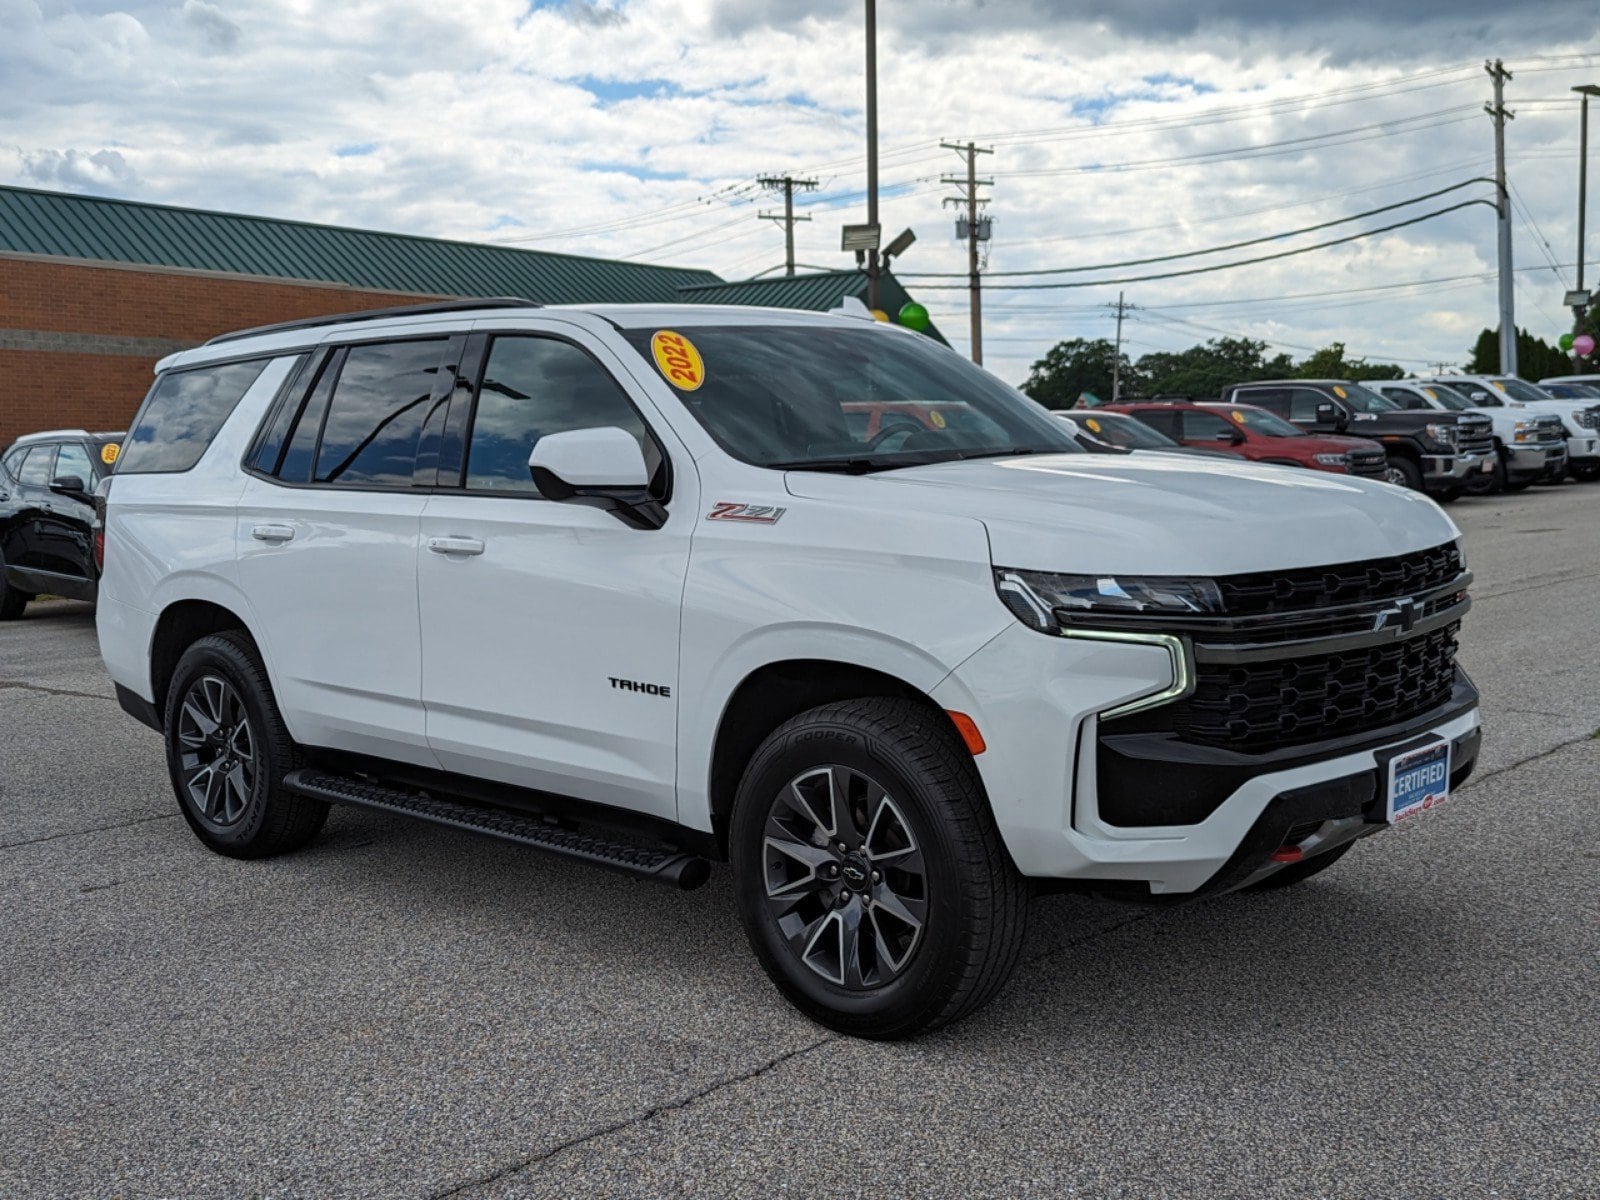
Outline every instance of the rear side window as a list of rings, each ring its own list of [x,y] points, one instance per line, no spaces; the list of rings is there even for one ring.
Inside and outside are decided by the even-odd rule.
[[[532,450],[541,437],[558,432],[614,426],[624,429],[639,441],[648,464],[657,453],[638,414],[616,381],[582,349],[557,339],[525,336],[504,336],[494,339],[483,374],[469,441],[466,487],[536,494],[527,465]]]
[[[1138,420],[1175,441],[1180,439],[1178,424],[1178,415],[1175,411],[1142,409],[1133,414]]]
[[[166,373],[156,384],[126,440],[117,464],[117,474],[183,472],[195,466],[246,392],[267,364],[267,358]]]
[[[353,346],[348,352],[332,393],[317,452],[314,480],[320,483],[398,487],[411,487],[415,467],[418,444],[449,340],[439,339]]]
[[[27,485],[45,487],[50,483],[53,477],[52,469],[57,447],[53,445],[40,445],[30,449],[18,473],[19,481]]]

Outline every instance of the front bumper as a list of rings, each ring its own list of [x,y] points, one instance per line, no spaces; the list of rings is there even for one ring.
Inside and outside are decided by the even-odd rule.
[[[1037,879],[1139,883],[1156,895],[1189,893],[1229,885],[1223,869],[1238,869],[1257,836],[1270,839],[1279,811],[1299,813],[1301,801],[1280,805],[1279,798],[1377,772],[1385,753],[1420,736],[1447,737],[1454,743],[1457,770],[1476,759],[1479,722],[1476,689],[1461,673],[1447,702],[1401,723],[1343,738],[1251,755],[1187,743],[1157,734],[1129,736],[1152,740],[1117,743],[1114,755],[1103,754],[1099,714],[1175,686],[1178,675],[1172,654],[1160,646],[1046,637],[1017,624],[956,668],[932,693],[939,706],[966,713],[976,720],[989,748],[975,759],[999,830],[1019,871]],[[1102,788],[1109,797],[1123,777],[1143,780],[1152,808],[1140,825],[1112,824],[1102,812]],[[1329,793],[1345,797],[1327,807],[1328,820],[1345,814],[1360,785],[1343,785]]]
[[[1569,466],[1584,467],[1600,464],[1600,433],[1586,429],[1582,435],[1570,434],[1566,442]]]
[[[1506,446],[1506,471],[1509,476],[1520,479],[1531,477],[1535,479],[1560,478],[1567,468],[1568,448],[1566,440],[1535,443],[1523,443]]]
[[[1477,451],[1442,455],[1426,455],[1421,459],[1425,484],[1439,486],[1470,483],[1481,476],[1492,456],[1492,451]]]

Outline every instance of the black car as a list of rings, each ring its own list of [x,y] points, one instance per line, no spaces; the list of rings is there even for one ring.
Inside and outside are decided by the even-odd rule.
[[[1231,385],[1223,390],[1223,402],[1257,405],[1311,433],[1351,434],[1378,442],[1386,453],[1385,479],[1392,483],[1426,492],[1439,501],[1450,501],[1481,482],[1494,465],[1494,445],[1489,417],[1477,413],[1441,411],[1412,412],[1351,380],[1267,380]]]
[[[0,620],[20,617],[27,602],[42,593],[93,602],[99,575],[94,548],[94,488],[115,463],[124,434],[65,430],[23,436],[0,454]]]

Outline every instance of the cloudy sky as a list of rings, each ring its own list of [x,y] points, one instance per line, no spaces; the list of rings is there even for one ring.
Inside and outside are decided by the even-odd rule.
[[[839,225],[864,219],[863,47],[860,0],[463,0],[447,5],[410,0],[0,1],[0,182],[714,269],[736,279],[782,264],[782,236],[755,178],[784,173],[817,180],[796,235],[803,264],[840,267]],[[1492,195],[1480,182],[1405,207],[1389,207],[1492,172],[1486,56],[1510,67],[1508,157],[1514,194],[1519,323],[1553,339],[1575,259],[1578,107],[1571,86],[1600,80],[1600,15],[1589,0],[1165,0],[1092,4],[1070,0],[879,0],[882,211],[887,234],[910,225],[919,239],[899,268],[957,346],[966,348],[967,298],[960,280],[937,276],[966,269],[940,179],[963,165],[940,141],[973,139],[995,151],[981,160],[994,221],[985,327],[988,366],[1015,382],[1056,339],[1111,335],[1117,285],[999,289],[1155,274],[1313,244]],[[1478,329],[1495,322],[1493,211],[1477,204],[1404,229],[1238,270],[1127,283],[1129,352],[1178,348],[1217,334],[1249,334],[1296,354],[1340,338],[1356,353],[1415,366],[1463,360]],[[1259,246],[1163,264],[1041,277],[1000,273],[1121,263],[1280,234],[1382,208],[1387,211]]]

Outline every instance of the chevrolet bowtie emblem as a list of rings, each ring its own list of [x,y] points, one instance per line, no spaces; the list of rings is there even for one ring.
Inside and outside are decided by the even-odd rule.
[[[1374,632],[1389,628],[1396,629],[1401,632],[1409,632],[1414,628],[1417,618],[1417,606],[1414,600],[1407,598],[1399,601],[1393,606],[1377,612],[1373,628]]]

